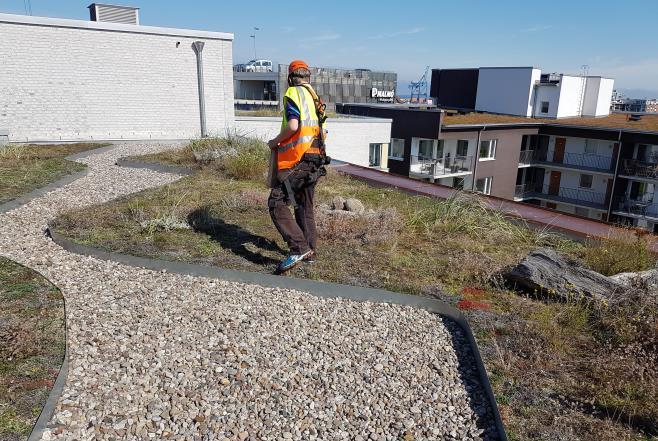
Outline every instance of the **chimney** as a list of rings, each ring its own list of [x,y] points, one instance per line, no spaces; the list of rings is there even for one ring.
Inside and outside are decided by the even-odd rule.
[[[97,3],[93,3],[87,7],[90,9],[90,20],[100,22],[108,22],[138,25],[139,23],[139,8],[134,7],[113,5]]]

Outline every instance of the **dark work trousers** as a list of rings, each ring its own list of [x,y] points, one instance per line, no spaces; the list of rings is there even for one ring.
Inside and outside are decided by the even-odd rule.
[[[291,254],[302,254],[316,247],[317,239],[316,225],[314,214],[314,196],[317,179],[312,179],[309,183],[309,177],[318,171],[318,167],[312,162],[302,161],[291,170],[283,170],[278,173],[279,182],[277,186],[272,188],[268,202],[269,211],[274,224],[289,247]],[[287,177],[289,181],[297,206],[294,211],[294,219],[289,207],[293,203],[283,182]]]

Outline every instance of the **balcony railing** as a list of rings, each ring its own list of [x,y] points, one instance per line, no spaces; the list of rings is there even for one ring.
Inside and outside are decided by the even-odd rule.
[[[605,171],[612,171],[613,158],[611,157],[593,154],[584,154],[565,152],[563,154],[561,160],[555,156],[555,151],[551,150],[535,151],[532,160],[536,162],[542,162],[582,168],[595,169]]]
[[[622,175],[639,177],[653,179],[658,179],[658,164],[654,163],[646,162],[634,159],[623,159],[622,162],[619,173]]]
[[[530,165],[534,156],[535,151],[533,150],[522,150],[521,152],[520,150],[519,161],[519,165]]]
[[[584,189],[563,187],[553,187],[549,185],[538,186],[532,183],[521,185],[517,185],[515,189],[515,198],[539,198],[548,199],[576,204],[599,206],[604,206],[606,197],[606,194]]]
[[[632,198],[627,195],[623,196],[618,196],[613,199],[613,212],[623,213],[636,216],[658,218],[658,204],[653,202],[653,194],[647,194],[643,195],[639,195]]]
[[[410,172],[419,175],[437,178],[443,177],[450,175],[468,174],[472,172],[473,168],[473,156],[445,156],[441,158],[434,158],[423,156],[411,156],[411,163]]]

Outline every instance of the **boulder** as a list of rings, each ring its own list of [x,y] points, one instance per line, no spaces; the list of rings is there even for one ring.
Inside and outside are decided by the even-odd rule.
[[[623,291],[625,287],[612,279],[594,271],[587,269],[572,261],[567,259],[551,249],[541,248],[529,253],[519,264],[503,275],[507,282],[518,288],[531,293],[551,297],[564,301],[576,298],[586,298],[596,300],[608,299],[614,294]]]
[[[344,210],[345,208],[345,199],[342,197],[337,195],[332,198],[331,207],[334,210]]]
[[[629,287],[645,287],[648,289],[653,290],[658,288],[658,268],[640,272],[630,272],[617,274],[610,277],[611,279],[620,284]]]
[[[345,210],[358,214],[363,214],[365,211],[365,207],[363,203],[358,199],[354,198],[348,198],[345,202],[344,204]]]

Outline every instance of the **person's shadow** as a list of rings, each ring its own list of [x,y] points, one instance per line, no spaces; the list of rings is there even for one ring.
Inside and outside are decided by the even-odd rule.
[[[188,222],[194,231],[206,234],[213,240],[218,242],[224,248],[229,250],[235,254],[257,265],[263,265],[278,264],[278,260],[272,258],[250,250],[246,246],[251,243],[256,247],[264,250],[276,252],[285,255],[285,251],[281,249],[275,241],[252,233],[237,225],[226,223],[221,219],[213,217],[210,211],[209,207],[202,207],[191,212],[188,216]]]

